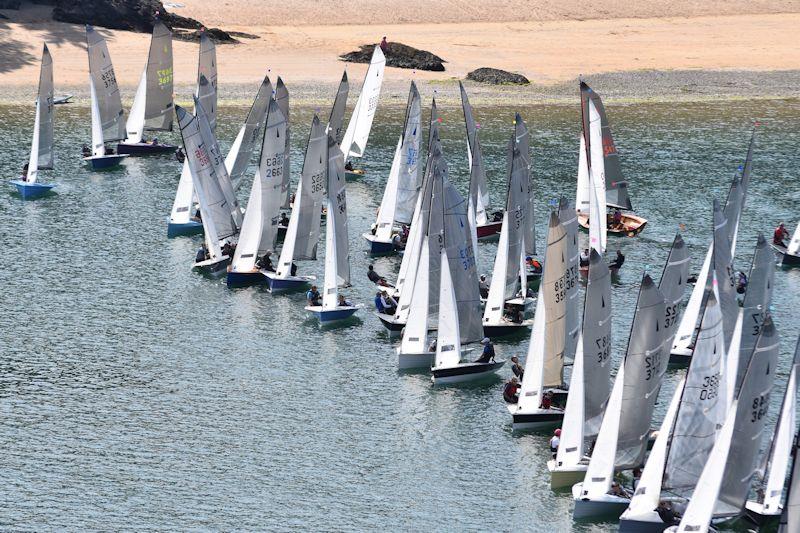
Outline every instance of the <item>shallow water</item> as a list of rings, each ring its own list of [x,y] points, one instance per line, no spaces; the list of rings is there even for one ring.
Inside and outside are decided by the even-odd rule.
[[[42,173],[59,184],[53,196],[23,203],[7,184],[0,198],[0,236],[4,244],[0,323],[0,527],[7,529],[295,529],[316,530],[375,529],[614,531],[615,524],[572,524],[570,495],[549,490],[547,435],[512,434],[499,380],[479,387],[432,389],[427,374],[398,374],[393,343],[369,309],[360,312],[360,320],[344,329],[322,330],[305,316],[302,294],[274,297],[260,288],[233,290],[189,271],[200,238],[166,239],[166,224],[181,167],[170,158],[130,159],[122,170],[92,174],[81,166],[79,146],[89,138],[89,108],[57,107],[57,171]],[[609,241],[628,257],[614,292],[614,359],[623,355],[642,270],[658,277],[679,224],[692,251],[693,270],[698,270],[711,235],[711,199],[724,199],[731,176],[744,157],[752,118],[761,118],[752,182],[740,231],[736,266],[747,270],[758,230],[769,234],[780,219],[797,224],[800,107],[795,100],[607,106],[635,207],[650,223],[639,239]],[[354,285],[348,295],[370,308],[373,293],[364,273],[369,262],[361,236],[373,220],[402,121],[404,99],[381,107],[364,163],[366,178],[348,184],[350,245]],[[519,108],[531,128],[540,238],[544,232],[548,201],[562,194],[574,196],[579,110],[575,105]],[[769,424],[774,421],[800,322],[800,270],[776,273],[773,315],[784,340]],[[511,133],[514,108],[476,108],[494,201],[499,201],[505,176],[505,145]],[[0,106],[1,167],[6,178],[14,177],[27,159],[33,108]],[[453,180],[465,191],[467,175],[463,121],[459,108],[443,109],[442,137]],[[313,108],[293,109],[293,174],[298,175]],[[223,106],[219,122],[222,145],[229,146],[247,109]],[[680,372],[670,372],[656,412],[660,421]],[[479,268],[488,274],[496,245],[486,242],[479,247]],[[525,353],[527,338],[497,345],[501,356]],[[400,259],[376,259],[376,269],[393,277]],[[300,263],[301,272],[322,275],[322,260]],[[160,138],[180,139],[176,132]]]

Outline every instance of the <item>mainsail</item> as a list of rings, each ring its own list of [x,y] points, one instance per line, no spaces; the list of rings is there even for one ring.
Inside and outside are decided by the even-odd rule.
[[[268,108],[273,92],[272,86],[269,78],[265,77],[260,86],[255,99],[249,111],[244,124],[241,128],[225,160],[225,165],[235,191],[240,187],[242,179],[249,166],[259,139],[262,137],[262,129],[267,119]]]
[[[283,152],[285,148],[284,140],[287,129],[287,123],[275,100],[270,98],[267,120],[263,135],[259,165],[254,179],[261,181],[261,189],[262,230],[258,253],[262,255],[267,251],[274,248],[277,235],[284,168]]]
[[[104,142],[118,141],[125,137],[125,127],[124,112],[122,108],[119,90],[110,55],[105,41],[92,26],[86,25],[86,33],[90,75],[93,89],[95,92],[100,124]]]
[[[329,135],[332,135],[334,139],[337,143],[341,142],[343,131],[343,122],[347,99],[349,92],[349,83],[346,70],[342,76],[330,114],[327,127]]]
[[[201,32],[198,65],[198,77],[196,95],[206,113],[212,131],[216,130],[217,98],[217,73],[216,50],[214,43],[205,32]]]
[[[384,55],[379,46],[376,46],[355,107],[341,144],[342,149],[346,160],[363,157],[370,132],[378,102],[381,88],[386,60]]]
[[[471,211],[470,221],[479,225],[484,225],[488,222],[487,211],[489,207],[490,198],[486,178],[486,171],[482,155],[482,150],[478,136],[478,130],[464,85],[459,81],[459,85],[467,137],[467,152],[470,168],[469,207]]]
[[[576,211],[569,201],[564,196],[559,199],[559,208],[558,215],[561,223],[565,229],[567,242],[566,246],[568,262],[567,279],[567,300],[566,329],[567,333],[564,354],[565,361],[572,361],[575,355],[578,341],[578,335],[581,327],[579,317],[579,308],[578,304],[579,292],[579,266],[580,254],[578,242],[578,225]]]
[[[281,77],[278,77],[275,89],[275,99],[286,121],[286,133],[284,141],[284,160],[283,167],[284,171],[283,176],[281,206],[283,208],[289,208],[290,202],[290,181],[291,177],[290,156],[290,142],[291,130],[290,126],[291,122],[290,117],[289,92]]]
[[[173,118],[173,72],[172,33],[160,20],[156,20],[153,29],[147,62],[141,76],[140,83],[126,125],[127,135],[126,142],[135,143],[141,142],[144,130],[171,131]]]
[[[328,211],[326,221],[327,228],[334,229],[333,245],[336,257],[336,275],[333,280],[336,285],[350,286],[350,265],[348,229],[348,218],[346,196],[346,185],[343,155],[331,131],[328,136],[328,144],[327,185],[326,189]]]
[[[45,169],[50,169],[54,168],[53,129],[54,116],[53,109],[53,62],[48,48],[45,43],[43,48],[36,105],[36,112],[27,175],[27,182],[31,183],[35,182],[38,176],[38,170]]]

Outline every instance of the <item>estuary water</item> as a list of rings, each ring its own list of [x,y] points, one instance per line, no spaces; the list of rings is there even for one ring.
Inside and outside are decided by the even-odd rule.
[[[500,390],[509,368],[496,381],[480,386],[432,389],[428,374],[398,373],[394,345],[371,311],[374,287],[367,281],[363,234],[374,220],[403,118],[404,99],[381,103],[364,162],[365,178],[348,183],[349,235],[354,286],[346,294],[365,306],[358,321],[342,329],[323,330],[305,316],[303,295],[273,296],[261,287],[233,290],[189,271],[200,237],[166,239],[166,225],[181,167],[172,157],[130,158],[120,170],[94,174],[81,166],[80,145],[89,140],[89,109],[76,104],[56,107],[57,170],[42,173],[43,180],[57,182],[56,193],[38,201],[22,201],[7,183],[0,194],[0,287],[0,529],[29,530],[323,530],[614,531],[616,524],[573,524],[570,493],[549,490],[547,434],[513,434]],[[658,279],[675,233],[681,226],[697,272],[711,238],[711,199],[724,199],[733,173],[744,159],[753,119],[760,119],[751,187],[739,234],[736,266],[747,271],[758,231],[770,234],[781,219],[793,228],[800,218],[800,106],[796,100],[730,100],[717,102],[606,104],[635,209],[650,221],[640,238],[608,241],[610,250],[620,248],[628,259],[613,292],[613,357],[617,363],[624,353],[642,271]],[[549,202],[563,194],[574,198],[580,109],[576,106],[475,107],[494,203],[503,204],[506,144],[512,132],[514,111],[520,111],[530,127],[539,237],[544,235]],[[776,272],[773,313],[782,338],[781,359],[771,400],[770,427],[775,419],[800,325],[800,270]],[[0,164],[4,179],[14,178],[27,160],[34,111],[32,106],[0,106]],[[441,134],[453,181],[465,192],[468,173],[461,106],[442,106]],[[292,109],[293,173],[296,182],[314,107]],[[248,109],[221,106],[218,132],[222,146],[229,147]],[[682,371],[670,371],[657,407],[658,423]],[[525,338],[497,344],[498,356],[524,355],[529,341]],[[479,271],[490,274],[496,244],[479,244]],[[400,258],[376,258],[376,270],[394,279]],[[300,273],[323,276],[323,245],[318,262],[300,262]],[[244,204],[250,187],[247,182],[239,195]],[[177,132],[158,137],[178,142]]]

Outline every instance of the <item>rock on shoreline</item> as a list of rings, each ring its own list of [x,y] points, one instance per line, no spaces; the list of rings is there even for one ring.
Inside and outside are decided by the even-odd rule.
[[[441,72],[445,70],[443,59],[429,52],[412,47],[401,43],[393,42],[388,42],[385,53],[387,66],[399,68],[414,69]],[[360,50],[341,55],[340,59],[347,62],[364,63],[369,63],[371,59],[376,44],[361,45]]]
[[[468,73],[466,79],[472,81],[497,85],[505,84],[520,85],[526,85],[531,83],[525,76],[498,69],[485,67],[474,70]]]

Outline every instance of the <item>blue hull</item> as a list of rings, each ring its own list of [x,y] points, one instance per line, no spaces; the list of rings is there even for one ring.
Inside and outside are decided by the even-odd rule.
[[[118,154],[124,154],[138,156],[169,154],[173,153],[177,150],[177,146],[166,144],[134,143],[119,143],[117,147]]]
[[[203,234],[203,227],[202,222],[195,221],[191,221],[187,223],[169,223],[167,236],[170,238],[181,236],[199,234]]]
[[[92,170],[99,170],[110,169],[118,166],[123,159],[128,156],[124,155],[108,155],[104,156],[96,156],[84,158],[84,161],[90,164]]]
[[[311,280],[282,279],[266,277],[270,291],[274,293],[290,292],[303,290],[311,284]]]
[[[369,247],[369,255],[386,255],[394,253],[396,251],[392,242],[388,242],[367,240]]]
[[[327,324],[338,321],[345,320],[353,316],[357,310],[357,308],[353,308],[349,309],[345,309],[339,310],[339,309],[323,311],[310,311],[322,324]]]
[[[229,271],[227,275],[226,283],[229,288],[236,288],[267,284],[267,278],[260,272],[248,272],[242,273]]]
[[[25,200],[39,198],[48,194],[55,184],[33,183],[24,182],[20,180],[12,180],[11,183],[15,185],[21,197]]]

